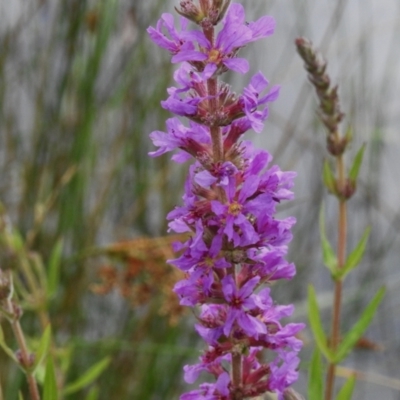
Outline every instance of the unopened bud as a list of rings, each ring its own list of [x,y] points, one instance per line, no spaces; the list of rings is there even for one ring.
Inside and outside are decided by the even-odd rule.
[[[231,0],[213,0],[213,4],[212,9],[214,10],[214,14],[215,14],[212,19],[212,23],[215,25],[219,23],[223,18],[227,11],[231,2]]]
[[[19,364],[24,368],[27,369],[31,368],[34,365],[35,361],[35,354],[33,353],[28,354],[28,357],[26,361],[21,350],[20,349],[15,352],[15,355]]]
[[[339,136],[332,132],[328,135],[327,140],[327,148],[330,154],[331,154],[336,157],[342,155],[345,151],[348,143],[348,139],[345,137],[339,137]]]
[[[338,193],[341,198],[348,200],[353,196],[356,190],[356,182],[350,179],[348,179],[347,178],[346,183],[343,188],[339,188]]]
[[[13,302],[12,305],[12,315],[14,320],[18,320],[22,317],[23,313],[23,310],[21,306]]]
[[[182,0],[180,3],[180,7],[175,9],[179,14],[188,19],[196,23],[197,24],[201,22],[205,17],[205,16],[204,12],[197,7],[193,2],[192,0]]]
[[[239,249],[233,249],[235,250],[227,251],[226,251],[224,255],[226,259],[230,262],[237,264],[243,263],[247,258],[247,254],[245,250]]]

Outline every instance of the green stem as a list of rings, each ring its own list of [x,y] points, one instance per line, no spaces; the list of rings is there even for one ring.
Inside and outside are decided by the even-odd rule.
[[[335,353],[340,341],[340,321],[342,297],[342,279],[335,280],[332,323],[330,344],[331,350]],[[345,265],[347,233],[347,208],[346,199],[341,198],[339,201],[338,236],[338,246],[337,250],[338,268],[341,269]],[[336,367],[335,363],[329,363],[327,374],[326,383],[325,400],[332,400],[334,388]],[[343,157],[342,155],[336,157],[337,163],[337,167],[338,177],[337,181],[339,192],[343,189],[346,183],[345,168]]]

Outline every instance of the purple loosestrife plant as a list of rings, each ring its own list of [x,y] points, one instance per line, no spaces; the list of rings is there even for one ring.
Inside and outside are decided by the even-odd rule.
[[[268,104],[278,98],[279,86],[268,89],[269,83],[260,71],[254,75],[241,95],[234,94],[228,85],[218,79],[227,70],[243,73],[248,72],[249,64],[245,59],[237,57],[239,50],[247,44],[273,34],[275,23],[272,17],[265,16],[254,22],[246,23],[243,6],[226,0],[199,0],[199,7],[189,0],[180,1],[180,28],[176,28],[172,14],[163,14],[156,27],[148,27],[148,33],[154,42],[171,53],[173,63],[182,63],[173,75],[178,87],[168,88],[169,97],[161,103],[164,108],[179,116],[190,119],[187,127],[176,117],[167,120],[167,132],[155,131],[150,136],[157,149],[149,155],[156,156],[175,150],[172,160],[181,163],[194,158],[185,185],[183,204],[168,214],[170,230],[180,233],[188,231],[191,235],[187,242],[174,244],[181,255],[170,262],[186,273],[185,279],[176,284],[174,290],[180,298],[180,304],[198,309],[196,330],[208,345],[197,364],[184,367],[186,382],[193,383],[203,370],[213,376],[213,383],[202,383],[198,389],[182,395],[180,400],[236,400],[255,397],[268,392],[276,392],[281,400],[286,389],[297,379],[298,355],[302,342],[294,336],[303,328],[303,324],[291,323],[283,326],[279,320],[292,314],[293,306],[277,306],[271,298],[268,284],[279,279],[291,279],[295,273],[295,266],[284,259],[291,236],[290,230],[295,221],[292,217],[281,220],[274,218],[279,201],[292,199],[293,172],[282,172],[277,166],[267,167],[273,158],[265,151],[256,149],[241,137],[249,128],[261,133],[268,114]],[[265,349],[271,352],[268,363],[263,361],[262,353]],[[189,30],[190,20],[199,26],[198,30]],[[215,26],[220,23],[222,27],[217,31]]]

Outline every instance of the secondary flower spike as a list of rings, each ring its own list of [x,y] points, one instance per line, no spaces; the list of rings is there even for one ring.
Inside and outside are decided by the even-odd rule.
[[[156,27],[147,28],[152,40],[171,54],[173,63],[181,63],[173,77],[177,85],[168,89],[168,98],[162,102],[163,108],[178,116],[189,118],[187,125],[175,117],[167,120],[166,131],[153,131],[150,136],[157,149],[149,154],[154,157],[173,151],[172,159],[180,164],[192,160],[184,188],[183,203],[168,214],[170,231],[191,233],[187,241],[173,245],[180,256],[168,262],[185,272],[185,278],[174,287],[182,305],[193,307],[197,317],[196,330],[208,345],[196,364],[184,366],[186,382],[192,384],[203,374],[210,376],[211,382],[202,384],[196,389],[181,395],[180,400],[237,400],[254,398],[268,392],[274,392],[282,400],[297,377],[298,356],[302,343],[295,336],[304,326],[297,323],[282,324],[281,320],[293,313],[293,306],[277,306],[272,299],[269,284],[279,279],[290,279],[296,274],[294,265],[286,261],[287,246],[292,237],[291,228],[296,220],[292,217],[280,220],[276,218],[276,207],[282,201],[292,199],[293,172],[282,172],[277,165],[270,166],[272,158],[268,152],[254,148],[251,142],[243,140],[244,133],[250,129],[260,133],[268,116],[268,105],[278,97],[279,86],[271,86],[261,72],[255,73],[241,94],[236,94],[219,77],[228,70],[245,74],[249,69],[248,61],[238,56],[242,47],[273,34],[275,22],[271,16],[264,16],[254,22],[246,22],[243,5],[224,0],[199,0],[198,4],[190,0],[183,0],[176,9],[180,15],[179,28],[171,14],[163,14]],[[191,29],[194,22],[198,29]]]

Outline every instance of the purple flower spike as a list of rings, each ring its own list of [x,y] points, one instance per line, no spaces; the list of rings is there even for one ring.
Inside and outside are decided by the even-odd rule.
[[[169,230],[189,235],[184,242],[173,244],[177,257],[167,262],[182,270],[186,277],[175,285],[174,292],[179,296],[181,305],[193,308],[197,320],[194,328],[207,345],[198,362],[184,367],[184,381],[191,384],[206,373],[213,382],[200,384],[198,388],[181,395],[180,400],[232,400],[239,393],[244,398],[254,398],[273,391],[282,400],[284,391],[297,380],[298,356],[302,343],[296,336],[304,326],[297,323],[282,324],[281,320],[290,316],[294,307],[275,305],[268,284],[277,280],[294,278],[296,266],[285,259],[295,219],[290,217],[280,220],[275,216],[278,203],[293,198],[292,190],[295,172],[282,172],[277,165],[269,166],[273,157],[267,152],[255,148],[251,142],[242,139],[242,134],[251,129],[261,133],[268,115],[268,106],[278,98],[279,86],[272,86],[260,71],[255,74],[241,94],[236,95],[227,84],[220,81],[220,76],[229,70],[245,74],[249,69],[248,61],[237,56],[240,49],[250,43],[273,34],[275,22],[272,17],[264,16],[253,22],[246,22],[243,5],[226,1],[200,1],[199,8],[192,1],[182,2],[180,12],[199,26],[199,30],[188,30],[188,20],[181,18],[181,29],[175,28],[173,15],[163,14],[156,27],[148,29],[149,35],[156,44],[170,52],[173,63],[182,63],[174,73],[175,86],[168,88],[168,98],[161,103],[163,108],[180,117],[186,117],[190,121],[187,126],[175,117],[167,120],[165,132],[157,130],[149,135],[157,149],[148,154],[154,157],[173,151],[172,160],[181,163],[193,159],[184,187],[183,203],[168,214]],[[262,349],[268,351],[268,357],[264,361]],[[221,29],[215,30],[214,23],[222,23]]]

